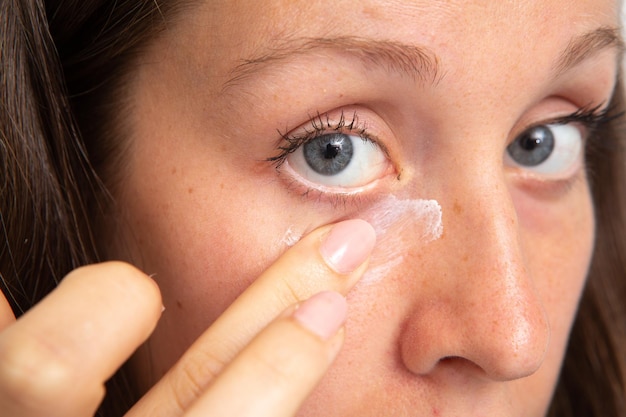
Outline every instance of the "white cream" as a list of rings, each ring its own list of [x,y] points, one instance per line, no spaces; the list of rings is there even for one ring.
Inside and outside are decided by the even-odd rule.
[[[293,246],[302,238],[302,234],[297,233],[292,229],[291,225],[287,230],[283,236],[281,240],[282,243],[288,247],[292,247]]]
[[[369,222],[373,227],[377,236],[377,242],[370,259],[369,267],[360,283],[370,284],[380,281],[392,271],[403,263],[403,254],[406,250],[407,245],[426,244],[441,237],[443,232],[442,213],[441,205],[435,200],[420,200],[399,199],[391,194],[375,203],[362,212],[354,215],[355,218],[361,218]],[[295,231],[294,226],[290,226],[283,235],[280,242],[287,247],[293,247],[304,235]]]
[[[426,243],[438,239],[443,232],[442,213],[441,205],[435,200],[401,200],[392,195],[373,205],[368,211],[372,218],[364,218],[371,223],[379,237],[386,234],[391,228],[406,230],[408,228],[415,232],[414,237],[419,237],[423,243]]]
[[[377,234],[377,243],[370,259],[370,267],[359,283],[370,284],[380,281],[403,262],[403,253],[407,245],[426,244],[441,237],[443,232],[442,209],[438,202],[434,200],[402,200],[391,195],[371,206],[361,217],[372,224]]]

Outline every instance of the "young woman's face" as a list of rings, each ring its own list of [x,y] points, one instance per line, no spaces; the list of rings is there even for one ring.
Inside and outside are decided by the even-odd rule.
[[[301,411],[303,416],[459,415],[538,416],[546,411],[557,376],[591,255],[594,232],[593,211],[583,157],[589,117],[578,117],[610,100],[616,76],[617,50],[611,29],[618,25],[618,6],[612,0],[436,1],[269,0],[265,1],[210,1],[183,12],[149,48],[129,83],[130,106],[125,115],[128,144],[124,179],[117,196],[124,215],[113,254],[136,263],[159,282],[167,309],[138,366],[147,376],[146,385],[158,379],[206,327],[269,265],[302,235],[321,225],[349,218],[363,218],[373,223],[379,235],[368,274],[348,296],[350,308],[344,349],[330,372]]]

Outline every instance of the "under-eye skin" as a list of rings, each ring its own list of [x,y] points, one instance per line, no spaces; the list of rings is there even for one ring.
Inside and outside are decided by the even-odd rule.
[[[281,135],[287,145],[279,147],[280,155],[267,159],[275,164],[279,173],[289,175],[290,179],[305,187],[304,195],[313,190],[323,194],[347,195],[359,193],[389,173],[391,165],[385,148],[367,132],[365,125],[360,122],[355,112],[347,119],[342,112],[337,120],[326,114],[319,114],[308,122],[308,126],[295,133]]]

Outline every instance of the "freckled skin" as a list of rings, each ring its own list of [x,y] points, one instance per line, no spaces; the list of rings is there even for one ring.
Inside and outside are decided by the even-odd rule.
[[[398,232],[397,249],[403,261],[375,284],[358,286],[350,295],[345,346],[329,373],[301,410],[299,416],[542,416],[548,407],[591,255],[594,229],[591,198],[582,167],[566,187],[535,180],[502,162],[508,144],[530,125],[573,112],[582,104],[607,102],[616,76],[614,51],[601,52],[552,81],[554,63],[572,38],[600,26],[617,25],[617,4],[607,0],[454,1],[305,1],[270,0],[262,2],[202,2],[186,12],[149,47],[128,84],[133,110],[125,116],[130,128],[126,178],[116,196],[124,215],[109,256],[129,260],[155,276],[169,308],[147,346],[140,350],[131,364],[143,389],[153,384],[246,287],[286,249],[283,238],[289,228],[298,233],[348,217],[359,217],[387,195],[406,200],[433,199],[442,207],[443,235],[427,244],[408,235],[420,229],[413,224]],[[312,116],[349,106],[387,148],[393,169],[357,199],[329,199],[318,193],[301,193],[298,183],[265,161],[276,154],[280,134],[306,125]],[[292,58],[233,85],[227,93],[221,88],[233,67],[284,37],[349,37],[400,42],[427,48],[437,54],[442,71],[436,85],[425,85],[386,69],[374,70],[324,51]]]

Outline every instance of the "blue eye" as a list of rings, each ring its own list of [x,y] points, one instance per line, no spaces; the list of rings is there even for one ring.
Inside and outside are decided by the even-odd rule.
[[[386,156],[379,146],[367,139],[359,136],[333,132],[317,136],[296,149],[286,160],[293,171],[308,182],[322,186],[349,188],[364,186],[381,177],[388,168],[388,161]]]
[[[537,126],[526,131],[508,146],[507,150],[511,158],[517,163],[523,166],[536,166],[548,159],[554,149],[555,140],[551,130],[546,126]]]
[[[330,176],[335,175],[347,168],[352,161],[354,153],[354,148],[351,138],[344,134],[334,133],[320,136],[303,145],[304,158],[307,164],[312,170],[321,175]]]
[[[508,164],[537,173],[553,176],[566,175],[581,161],[583,137],[580,129],[572,124],[547,124],[533,127],[523,132],[507,147],[505,160]]]

